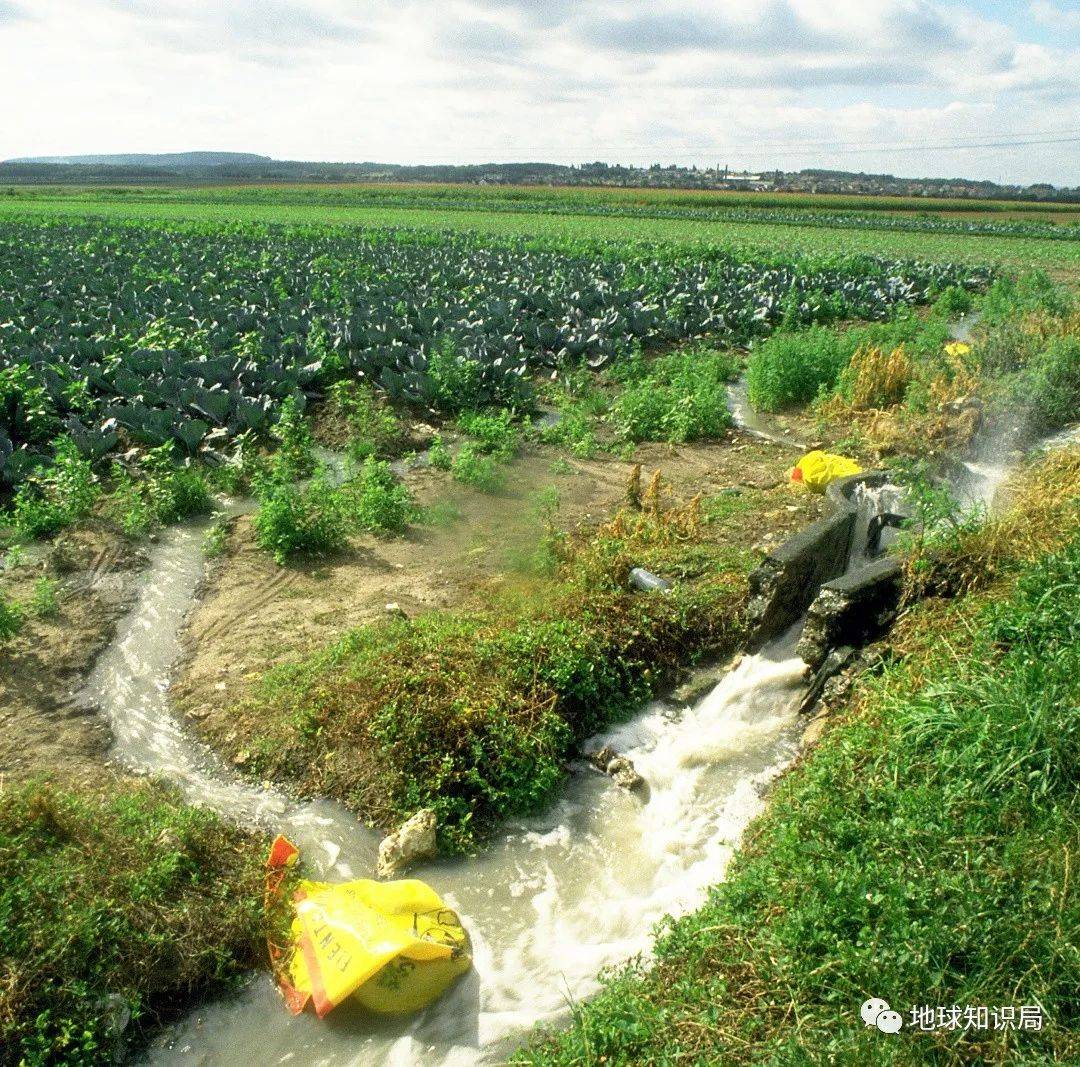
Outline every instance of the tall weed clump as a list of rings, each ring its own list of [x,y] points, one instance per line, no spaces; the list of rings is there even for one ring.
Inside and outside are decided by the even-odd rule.
[[[212,510],[213,500],[208,480],[202,471],[189,464],[176,464],[173,444],[168,443],[148,451],[136,470],[130,471],[117,464],[113,466],[113,487],[106,508],[128,536],[137,537],[145,535],[156,526],[169,524],[194,516],[207,514]]]
[[[735,356],[701,346],[692,347],[647,361],[640,356],[613,370],[612,375],[622,381],[623,389],[612,402],[610,418],[619,436],[626,441],[663,441],[678,443],[719,436],[731,424],[726,385],[738,373],[739,365]]]
[[[314,468],[313,441],[310,428],[304,416],[300,403],[296,397],[289,396],[282,404],[278,419],[272,431],[272,435],[278,443],[275,461],[282,479],[296,480],[310,474]]]
[[[307,485],[297,484],[278,470],[257,476],[253,489],[260,505],[253,520],[256,542],[281,565],[298,553],[328,553],[341,550],[346,545],[351,523],[349,504],[339,488],[333,484],[327,471],[320,467]]]
[[[0,591],[0,648],[21,632],[24,616],[21,605]]]
[[[30,540],[53,535],[89,514],[101,493],[101,486],[92,469],[90,461],[84,458],[73,440],[65,435],[54,442],[52,463],[39,470],[16,491],[10,516],[11,523],[20,537]]]
[[[852,347],[843,334],[825,327],[815,326],[806,330],[778,333],[752,350],[748,359],[746,372],[749,402],[758,411],[774,412],[793,405],[811,402],[820,392],[833,389],[852,354]]]
[[[329,390],[334,406],[345,421],[349,432],[347,453],[354,462],[361,463],[370,456],[383,458],[400,453],[406,435],[399,418],[389,406],[378,396],[368,383],[352,380],[343,380],[333,384]]]
[[[358,528],[382,534],[403,530],[415,513],[409,489],[395,477],[388,463],[368,456],[354,479],[342,489],[342,494],[350,503],[353,518]]]
[[[1080,322],[1074,332],[1050,338],[1027,357],[1022,368],[1003,378],[991,391],[990,415],[996,421],[1010,421],[1021,426],[1030,437],[1052,432],[1069,424],[1080,416]]]

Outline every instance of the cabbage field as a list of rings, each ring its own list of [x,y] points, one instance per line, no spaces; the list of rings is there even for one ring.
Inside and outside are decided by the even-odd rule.
[[[49,454],[52,440],[66,433],[86,456],[99,458],[118,446],[176,444],[184,453],[219,457],[236,434],[267,429],[287,397],[302,404],[339,377],[360,375],[378,384],[392,400],[433,408],[528,403],[530,376],[576,362],[599,368],[634,347],[707,336],[725,344],[746,344],[779,326],[843,318],[882,319],[898,304],[920,304],[950,285],[981,289],[990,272],[967,265],[890,260],[868,256],[745,254],[639,243],[607,244],[485,239],[468,233],[375,229],[57,221],[0,223],[0,480],[17,485]]]

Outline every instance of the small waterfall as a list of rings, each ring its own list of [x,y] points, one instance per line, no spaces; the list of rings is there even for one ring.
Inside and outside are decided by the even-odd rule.
[[[857,570],[871,562],[885,551],[895,538],[898,529],[905,516],[906,508],[903,488],[892,483],[885,483],[877,486],[858,483],[852,493],[851,500],[856,509],[856,515],[847,565],[847,571]]]

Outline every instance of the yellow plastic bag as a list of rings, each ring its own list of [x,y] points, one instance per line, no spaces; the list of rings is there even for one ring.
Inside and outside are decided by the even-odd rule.
[[[458,917],[427,884],[416,880],[382,882],[359,880],[337,885],[302,880],[293,897],[292,947],[279,954],[279,982],[291,1011],[300,1013],[310,998],[320,1019],[350,996],[374,1012],[400,1014],[416,1011],[434,1000],[471,967],[471,944]],[[295,864],[295,856],[276,842],[270,857]]]
[[[789,476],[792,482],[801,483],[814,492],[823,493],[830,482],[839,478],[861,473],[862,469],[853,459],[816,450],[805,455],[791,471]]]

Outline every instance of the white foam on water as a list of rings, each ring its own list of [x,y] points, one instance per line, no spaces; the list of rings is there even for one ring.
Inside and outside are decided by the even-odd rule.
[[[231,1065],[256,1049],[263,1061],[305,1064],[459,1065],[498,1062],[538,1024],[565,1020],[570,1004],[596,991],[600,970],[650,950],[654,925],[667,915],[681,915],[703,903],[709,887],[721,880],[742,832],[763,807],[761,791],[795,753],[797,708],[806,666],[793,655],[794,633],[756,655],[746,656],[702,702],[673,715],[671,708],[655,703],[641,715],[595,739],[628,755],[648,783],[648,798],[633,796],[584,764],[576,766],[561,800],[545,816],[516,824],[479,856],[431,864],[412,873],[432,884],[461,915],[474,941],[474,970],[445,997],[413,1020],[381,1021],[341,1008],[325,1021],[289,1016],[267,978],[260,978],[236,998],[210,1006],[171,1034],[172,1047],[153,1050],[154,1063]],[[355,863],[361,877],[371,869]]]

